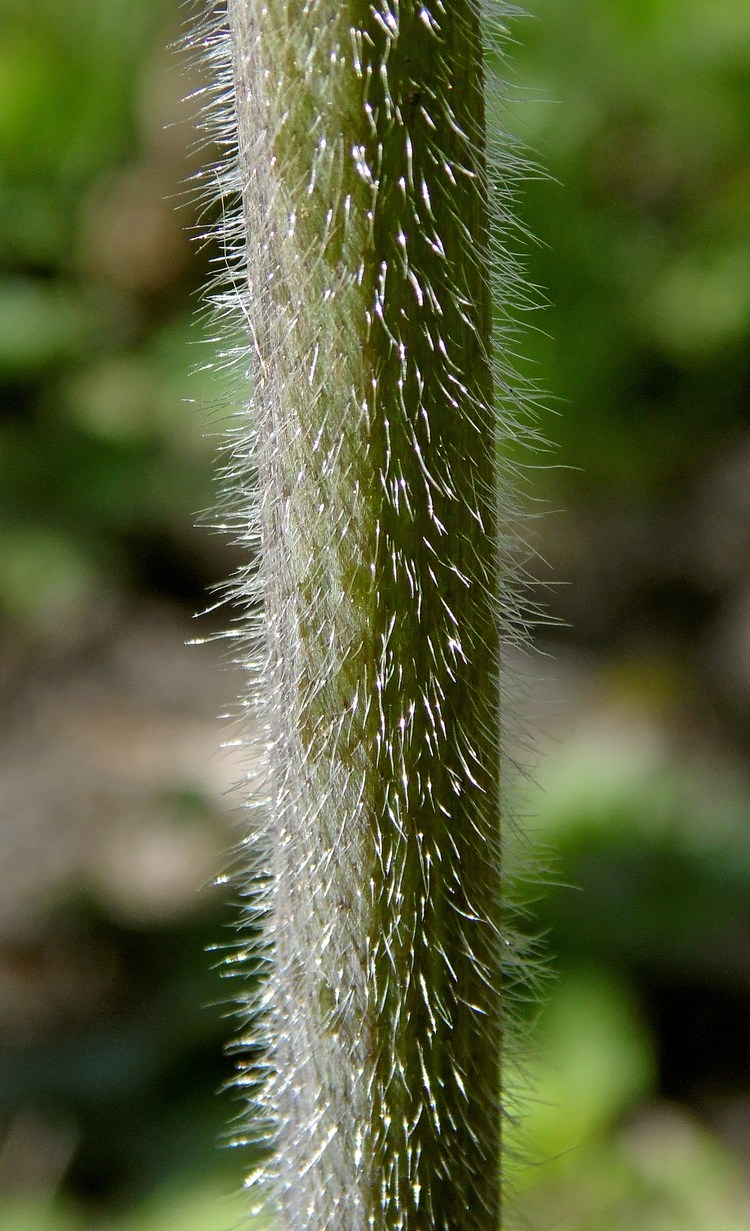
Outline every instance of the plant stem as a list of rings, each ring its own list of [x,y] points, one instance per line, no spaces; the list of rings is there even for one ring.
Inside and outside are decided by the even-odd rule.
[[[279,1146],[270,1169],[284,1226],[340,1231],[496,1231],[500,1224],[501,1044],[499,612],[502,598],[498,538],[497,424],[493,401],[488,193],[480,0],[229,0],[244,207],[262,546],[260,573],[265,605],[273,863],[267,940],[272,950],[269,1089]]]

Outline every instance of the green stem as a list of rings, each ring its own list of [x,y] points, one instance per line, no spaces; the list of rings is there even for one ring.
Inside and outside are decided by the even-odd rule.
[[[247,247],[266,631],[273,873],[269,939],[273,952],[270,1099],[277,1122],[278,1148],[272,1171],[282,1219],[290,1229],[496,1231],[500,1223],[500,1050],[501,1042],[499,633],[497,433],[491,374],[488,214],[482,44],[478,0],[229,0]]]

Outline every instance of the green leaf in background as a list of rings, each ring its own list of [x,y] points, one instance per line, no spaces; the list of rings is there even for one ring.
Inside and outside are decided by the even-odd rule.
[[[97,322],[93,308],[86,305],[77,286],[66,285],[58,280],[50,282],[28,278],[8,278],[0,282],[0,380],[22,381],[32,379],[52,364],[72,359],[88,346],[94,336]]]
[[[655,1074],[652,1045],[626,986],[601,969],[580,967],[562,972],[541,1014],[537,1033],[540,1061],[529,1085],[540,1094],[532,1099],[524,1126],[530,1158],[540,1161],[542,1169],[576,1166],[575,1153],[602,1139],[622,1115],[633,1107],[653,1088]]]

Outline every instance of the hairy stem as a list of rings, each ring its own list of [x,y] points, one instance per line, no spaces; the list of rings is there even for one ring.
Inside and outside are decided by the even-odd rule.
[[[490,1230],[500,1227],[501,1039],[499,614],[504,582],[499,563],[497,436],[491,360],[489,218],[480,0],[229,0],[248,272],[247,314],[251,332],[267,657],[265,702],[270,728],[272,886],[267,936],[273,959],[269,1015],[271,1074],[266,1092],[279,1141],[271,1173],[284,1226],[342,1231]]]

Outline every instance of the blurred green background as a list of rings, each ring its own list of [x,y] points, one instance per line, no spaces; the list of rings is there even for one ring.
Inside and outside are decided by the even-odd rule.
[[[226,1231],[242,1216],[243,1152],[217,1148],[238,1104],[217,1091],[231,1078],[229,989],[205,948],[231,942],[232,891],[213,884],[237,835],[237,750],[215,751],[240,681],[213,635],[229,615],[192,618],[238,561],[230,544],[194,523],[214,501],[211,467],[226,378],[201,371],[217,355],[196,294],[216,269],[216,250],[189,241],[211,222],[187,183],[211,154],[196,152],[188,96],[201,77],[167,46],[179,35],[185,9],[171,0],[0,0],[0,773],[0,1220],[11,1231]],[[522,707],[542,754],[532,785],[518,791],[551,872],[530,906],[556,972],[538,1017],[519,1205],[534,1227],[571,1231],[735,1231],[750,1227],[750,288],[750,9],[745,0],[534,0],[532,16],[518,24],[508,119],[550,176],[528,178],[518,208],[537,241],[524,250],[530,276],[549,299],[524,341],[524,369],[547,393],[551,468],[530,470],[530,496],[551,509],[533,528],[536,572],[555,625],[541,631]]]

